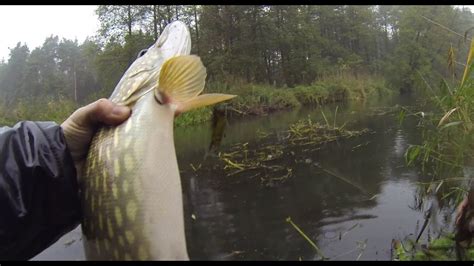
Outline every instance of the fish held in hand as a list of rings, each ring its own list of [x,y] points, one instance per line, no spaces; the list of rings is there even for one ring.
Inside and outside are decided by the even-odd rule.
[[[188,259],[185,234],[181,183],[174,145],[173,124],[175,116],[192,109],[231,99],[236,95],[218,94],[199,94],[204,90],[206,70],[198,56],[190,55],[190,38],[188,28],[181,22],[174,22],[166,27],[159,39],[131,65],[117,85],[110,99],[118,104],[127,105],[133,109],[129,119],[121,125],[114,127],[105,126],[99,129],[92,140],[84,170],[84,174],[80,179],[83,214],[82,228],[86,258],[90,260],[184,260]]]

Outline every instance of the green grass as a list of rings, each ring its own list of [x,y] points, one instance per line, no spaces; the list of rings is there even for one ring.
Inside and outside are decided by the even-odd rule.
[[[12,108],[0,107],[0,126],[5,126],[3,125],[11,126],[20,121],[28,120],[33,121],[53,121],[60,124],[70,116],[74,111],[80,107],[79,105],[70,100],[62,99],[57,100],[49,99],[39,99],[35,100],[20,100]]]
[[[214,82],[208,83],[205,93],[213,92],[235,94],[237,97],[225,103],[232,114],[240,116],[255,115],[265,115],[274,111],[295,108],[304,105],[323,105],[329,103],[350,100],[365,100],[369,98],[378,98],[383,95],[387,95],[392,92],[386,88],[382,78],[366,76],[356,78],[347,75],[346,77],[328,77],[308,85],[302,85],[291,88],[278,88],[263,84],[240,84],[232,85]],[[31,101],[21,100],[12,107],[8,109],[0,107],[0,125],[12,125],[18,121],[25,120],[33,120],[62,122],[76,109],[80,106],[69,100],[36,99]],[[177,117],[175,121],[175,127],[181,127],[199,124],[210,120],[212,116],[212,107],[206,107],[187,112]]]
[[[450,85],[445,81],[442,82],[440,87],[437,92],[427,84],[432,102],[435,106],[435,110],[434,115],[429,118],[423,118],[420,122],[424,125],[423,130],[423,142],[419,145],[414,145],[409,148],[406,153],[407,164],[414,163],[421,166],[423,170],[433,171],[438,176],[448,176],[460,171],[466,165],[473,165],[474,160],[474,81],[472,69],[474,68],[473,57],[474,59],[474,40],[471,45],[471,49],[467,61],[463,77],[458,84]]]
[[[256,84],[241,84],[233,86],[226,84],[214,83],[208,84],[207,92],[231,93],[239,96],[228,103],[229,109],[239,115],[264,115],[277,110],[289,109],[305,105],[323,105],[329,103],[351,100],[359,100],[378,99],[384,96],[394,94],[387,88],[383,79],[379,77],[365,76],[354,77],[354,76],[337,77],[333,76],[316,81],[310,85],[300,85],[293,88],[276,88],[270,85]]]
[[[401,261],[457,261],[455,246],[454,234],[450,233],[439,238],[433,240],[426,244],[423,249],[421,243],[416,244],[413,240],[405,241],[398,241],[396,245],[393,248],[392,246],[393,256],[392,260]],[[472,245],[465,250],[465,254],[468,260],[474,260],[474,246]]]
[[[202,123],[211,119],[212,113],[212,107],[205,107],[193,110],[181,114],[177,117],[176,118],[174,123],[176,127],[183,127],[185,126],[198,124]]]
[[[426,117],[420,117],[418,125],[422,125],[421,129],[423,138],[422,143],[418,145],[412,145],[406,150],[405,158],[408,165],[420,166],[423,172],[432,174],[432,180],[424,184],[419,184],[419,198],[425,197],[432,193],[432,188],[436,186],[435,192],[441,206],[450,206],[454,209],[466,195],[469,191],[467,180],[471,179],[468,171],[464,171],[467,166],[473,167],[474,162],[474,78],[472,70],[474,66],[474,39],[467,59],[464,74],[457,84],[451,85],[446,81],[442,82],[440,87],[437,91],[426,83],[431,98],[431,102],[435,107],[433,114]],[[456,260],[453,251],[454,239],[450,238],[442,238],[429,243],[429,248],[424,251],[417,251],[408,256],[399,249],[400,259],[407,260]],[[470,259],[474,258],[474,247],[467,252]]]

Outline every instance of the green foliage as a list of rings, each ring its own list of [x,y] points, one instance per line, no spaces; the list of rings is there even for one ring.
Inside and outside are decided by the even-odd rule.
[[[264,114],[272,111],[297,107],[301,105],[292,89],[276,89],[269,86],[259,85],[249,85],[235,90],[236,94],[240,96],[236,98],[228,105],[233,108],[234,108],[245,114],[251,114],[255,115]]]
[[[141,20],[145,18],[145,6],[125,5],[102,5],[97,8],[96,13],[101,24],[100,33],[105,39],[122,40],[128,36],[131,36],[135,27]]]
[[[192,52],[200,55],[207,69],[209,87],[218,86],[218,90],[243,95],[234,101],[236,109],[256,114],[284,108],[292,108],[302,104],[321,104],[348,98],[361,100],[377,98],[397,91],[409,92],[416,88],[426,88],[427,82],[436,83],[440,77],[457,77],[464,74],[455,58],[463,58],[467,52],[460,37],[452,32],[462,33],[467,32],[474,22],[474,15],[467,9],[461,9],[450,6],[361,6],[339,5],[324,6],[304,5],[249,5],[245,6],[223,5],[202,6],[174,5],[102,5],[96,11],[100,25],[98,35],[81,43],[52,36],[47,38],[42,46],[31,51],[27,46],[20,43],[12,49],[8,61],[0,63],[0,105],[13,110],[19,101],[60,101],[66,99],[82,105],[103,97],[108,97],[127,68],[136,57],[139,51],[150,46],[157,38],[167,24],[176,19],[183,21],[189,26],[193,43]],[[449,49],[451,63],[449,67],[445,67],[446,53]],[[450,124],[443,130],[450,130],[463,125]],[[453,32],[447,30],[439,25],[447,25]],[[437,20],[438,26],[428,20]],[[201,113],[197,117],[207,117]]]
[[[64,99],[49,99],[28,100],[21,100],[16,104],[15,108],[7,110],[5,109],[0,109],[2,116],[0,116],[0,126],[6,125],[11,126],[16,123],[23,120],[38,121],[53,121],[59,124],[66,120],[79,106],[71,100]]]
[[[395,246],[392,251],[394,255],[393,260],[404,261],[453,261],[457,260],[455,246],[454,234],[448,234],[433,240],[424,247],[418,244],[416,244],[411,240],[404,241],[404,242]],[[474,247],[472,246],[466,250],[467,257],[470,261],[474,259]]]
[[[180,114],[175,120],[174,124],[176,127],[180,127],[194,125],[201,124],[206,121],[210,120],[212,116],[212,108],[210,107],[205,107],[196,109]]]
[[[294,88],[290,91],[294,92],[294,94],[296,98],[300,103],[304,105],[311,104],[324,104],[325,100],[329,98],[329,93],[326,87],[321,84],[313,84],[309,86],[298,86]]]
[[[411,165],[417,158],[420,153],[421,148],[419,147],[421,146],[410,146],[407,150],[405,154],[405,160],[407,165]]]
[[[474,51],[474,42],[473,40],[469,53],[464,73],[467,73],[455,87],[455,89],[450,89],[446,81],[441,84],[440,94],[436,95],[431,94],[432,103],[435,105],[435,112],[433,116],[429,118],[422,117],[420,122],[423,126],[423,142],[419,145],[414,145],[409,148],[405,155],[408,164],[417,163],[421,166],[423,171],[429,171],[434,173],[434,178],[437,179],[456,174],[462,173],[463,168],[467,166],[472,166],[474,161],[474,138],[473,134],[474,126],[473,122],[474,118],[474,82],[473,75],[469,73],[469,70],[474,64],[471,60],[472,51]],[[455,198],[457,203],[467,191],[455,187],[441,198],[449,200]]]
[[[355,82],[351,80],[347,80],[342,82],[335,79],[331,79],[320,81],[308,86],[298,86],[294,88],[276,88],[266,85],[249,84],[238,87],[233,87],[227,86],[221,83],[209,83],[205,92],[222,93],[232,93],[239,96],[226,104],[228,110],[238,115],[263,115],[274,111],[295,108],[304,105],[317,105],[348,100],[353,88],[367,88],[368,91],[373,91],[380,85],[377,77],[358,80],[358,86],[349,87],[349,84]],[[212,112],[210,108],[200,108],[180,115],[175,119],[175,126],[183,126],[197,124],[207,121],[211,118]],[[372,97],[378,97],[378,94],[372,93],[366,93]]]

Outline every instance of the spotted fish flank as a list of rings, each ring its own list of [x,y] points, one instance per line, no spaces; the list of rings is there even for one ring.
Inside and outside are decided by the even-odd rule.
[[[137,209],[138,211],[136,203],[133,201],[129,201],[126,206],[126,216],[129,220],[130,221],[132,222],[136,219]]]
[[[181,186],[173,139],[173,121],[175,116],[191,109],[213,104],[230,99],[234,95],[214,94],[200,94],[204,88],[206,71],[199,57],[190,55],[190,36],[187,28],[182,22],[175,22],[167,26],[157,42],[132,64],[120,80],[110,98],[113,102],[131,107],[133,112],[127,121],[116,127],[105,126],[99,129],[92,141],[85,165],[85,174],[82,178],[81,189],[82,193],[84,246],[87,259],[100,260],[135,260],[188,259],[185,236]]]

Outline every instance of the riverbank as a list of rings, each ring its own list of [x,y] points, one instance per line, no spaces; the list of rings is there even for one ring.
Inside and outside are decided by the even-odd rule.
[[[295,108],[304,105],[322,105],[350,100],[367,101],[393,94],[392,90],[388,89],[383,78],[370,76],[356,77],[352,76],[336,77],[322,79],[310,85],[300,85],[292,88],[284,87],[280,88],[263,84],[250,84],[228,85],[220,83],[208,83],[206,93],[227,93],[239,96],[225,104],[230,115],[234,117],[259,116],[266,115],[275,111]],[[72,101],[66,100],[37,99],[34,103],[21,100],[13,107],[8,109],[0,107],[0,125],[12,126],[18,121],[26,120],[41,121],[53,121],[61,123],[80,106]],[[175,121],[175,127],[184,127],[204,123],[212,118],[212,107],[207,107],[190,111],[177,117]]]
[[[0,105],[0,127],[5,126],[12,126],[18,122],[26,120],[35,121],[53,121],[59,124],[69,117],[75,110],[82,106],[73,101],[64,99],[55,100],[51,99],[35,99],[34,102],[21,99],[13,107],[7,108]]]
[[[258,84],[246,84],[230,86],[222,84],[211,83],[207,87],[206,92],[237,94],[237,97],[225,104],[230,115],[235,117],[256,116],[266,115],[275,111],[295,108],[300,106],[309,105],[324,105],[329,103],[340,102],[351,100],[363,101],[374,100],[387,96],[393,95],[393,91],[386,86],[384,79],[372,76],[356,77],[352,76],[348,77],[341,78],[333,77],[324,79],[316,82],[310,85],[301,85],[291,88],[284,87],[278,88],[268,85]],[[210,120],[212,115],[212,107],[190,111],[190,112],[180,115],[175,121],[175,126],[180,127],[193,125]]]

